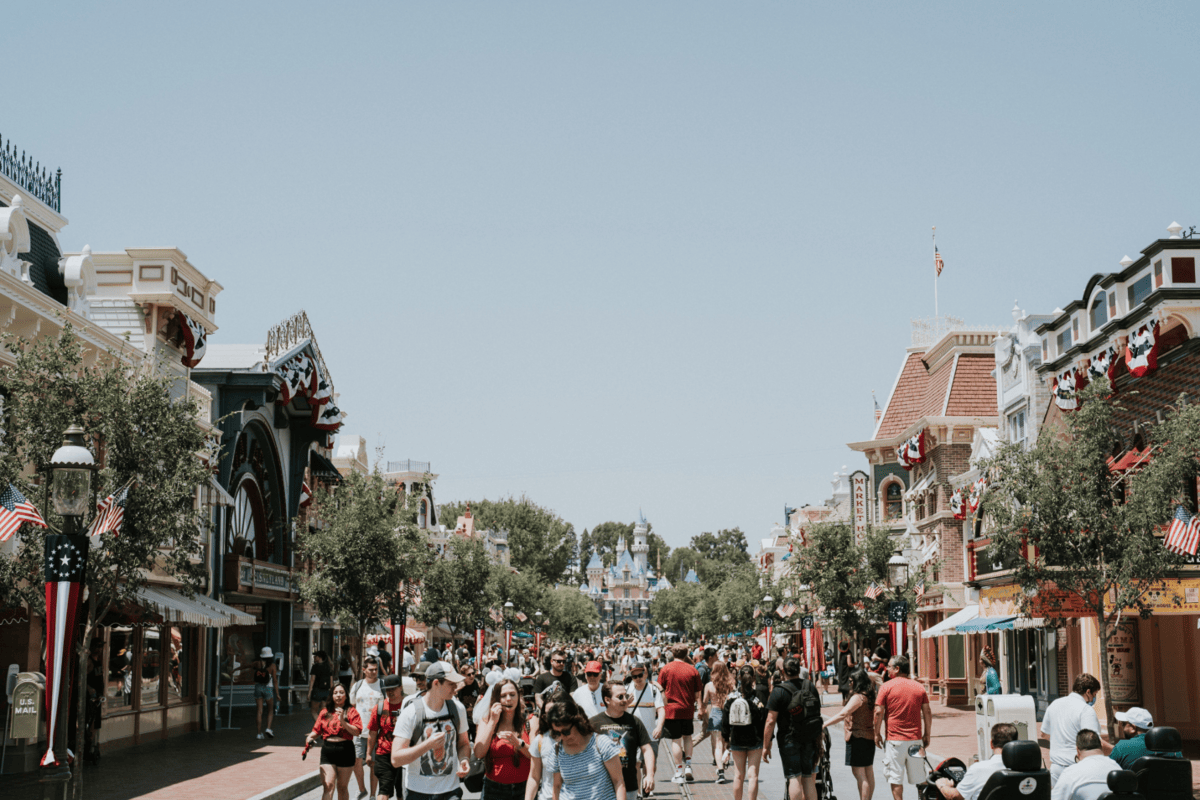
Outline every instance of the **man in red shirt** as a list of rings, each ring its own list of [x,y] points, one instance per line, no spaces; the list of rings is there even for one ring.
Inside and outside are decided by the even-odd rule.
[[[763,652],[763,647],[756,642],[751,648],[751,660],[761,660]]]
[[[694,780],[691,763],[695,710],[700,699],[701,689],[700,675],[689,659],[687,645],[677,644],[671,649],[674,659],[659,670],[658,681],[663,693],[665,713],[663,736],[671,741],[672,760],[675,766],[674,783],[690,782]]]
[[[889,680],[880,689],[876,699],[874,717],[876,746],[885,750],[884,775],[890,786],[895,800],[902,800],[908,750],[911,745],[918,742],[924,747],[928,747],[931,733],[932,714],[928,696],[922,685],[909,677],[910,661],[905,655],[891,657],[888,663]],[[886,735],[882,730],[886,722]]]
[[[368,753],[374,753],[374,773],[378,781],[377,800],[390,800],[398,785],[402,786],[401,776],[403,768],[394,768],[391,763],[391,753],[395,726],[403,698],[402,677],[398,672],[386,675],[381,680],[381,688],[386,698],[371,711],[368,726],[369,733],[368,744]]]

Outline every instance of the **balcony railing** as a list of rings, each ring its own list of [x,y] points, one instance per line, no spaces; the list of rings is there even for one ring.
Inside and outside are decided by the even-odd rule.
[[[415,472],[424,474],[431,472],[431,462],[408,460],[388,462],[387,472],[391,473],[398,472]]]
[[[0,172],[40,201],[57,212],[61,212],[61,168],[55,173],[50,173],[22,151],[18,150],[10,140],[6,146],[0,136]]]

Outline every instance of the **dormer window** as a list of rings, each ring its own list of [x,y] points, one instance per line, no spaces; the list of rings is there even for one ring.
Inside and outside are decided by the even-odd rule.
[[[1133,283],[1127,288],[1128,305],[1128,310],[1131,310],[1143,302],[1150,293],[1152,289],[1151,282],[1151,275],[1147,273]]]
[[[1107,297],[1105,292],[1100,292],[1094,298],[1091,306],[1090,315],[1090,321],[1091,331],[1094,333],[1105,325],[1108,319],[1107,312]]]
[[[1077,341],[1080,339],[1079,322],[1079,318],[1075,316],[1072,320],[1072,341]]]
[[[1057,350],[1057,355],[1060,356],[1066,353],[1072,347],[1072,333],[1070,328],[1059,333],[1056,338]]]

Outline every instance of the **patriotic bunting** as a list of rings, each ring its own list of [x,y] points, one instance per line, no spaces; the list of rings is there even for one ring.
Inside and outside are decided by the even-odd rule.
[[[97,505],[97,515],[88,531],[88,536],[98,536],[106,532],[111,532],[115,535],[119,535],[123,522],[124,512],[128,497],[129,485],[127,484],[124,488],[108,496]]]
[[[1157,365],[1159,327],[1156,323],[1152,329],[1145,325],[1128,337],[1125,357],[1128,370],[1130,374],[1136,377],[1141,377],[1154,371]]]
[[[973,516],[977,514],[983,495],[986,489],[986,478],[980,477],[972,484],[968,500],[969,513]]]
[[[326,431],[336,431],[343,425],[345,413],[333,404],[333,391],[327,376],[322,373],[318,364],[305,353],[300,353],[275,369],[281,380],[278,402],[286,404],[298,397],[304,397],[311,407],[312,423],[315,428]]]
[[[1164,540],[1164,546],[1174,554],[1192,556],[1196,554],[1198,545],[1200,541],[1200,517],[1193,516],[1181,506],[1177,505],[1175,513]]]
[[[903,601],[894,601],[889,604],[888,619],[889,633],[892,655],[903,655],[907,650],[908,639],[907,634],[907,622],[908,604]]]
[[[541,653],[541,643],[543,636],[543,629],[541,625],[535,627],[535,651],[539,656]]]
[[[865,592],[865,596],[870,599],[876,599],[881,596],[884,590],[883,587],[872,581]]]
[[[511,653],[513,633],[513,624],[511,620],[507,620],[504,624],[505,640],[505,652],[504,656],[506,666],[511,662]]]
[[[181,313],[181,323],[180,328],[185,352],[181,359],[182,364],[190,369],[196,367],[204,357],[206,350],[206,329],[186,315]]]
[[[322,407],[320,413],[313,423],[314,427],[321,430],[334,431],[341,427],[345,418],[345,414],[336,406],[331,403]]]
[[[1086,373],[1089,381],[1097,380],[1102,377],[1107,377],[1111,383],[1113,379],[1117,363],[1116,351],[1112,346],[1089,359]]]
[[[76,620],[82,595],[89,540],[83,536],[51,534],[45,537],[45,546],[46,656],[45,660],[47,680],[45,695],[48,749],[41,760],[41,766],[58,765],[60,761],[53,751],[58,723],[67,724],[67,719],[59,720],[57,714],[61,694],[70,692],[70,667],[73,650]]]
[[[475,622],[475,648],[476,664],[477,668],[481,666],[483,653],[484,649],[486,625],[484,620],[480,619]]]
[[[10,483],[0,496],[0,542],[9,540],[24,522],[28,522],[39,527],[46,528],[47,526],[37,509]]]
[[[801,626],[803,650],[803,664],[814,674],[822,670],[823,652],[822,644],[818,636],[819,632],[815,625],[815,621],[813,615],[803,615],[800,620]]]
[[[769,623],[765,628],[765,634],[764,638],[765,644],[765,653],[767,658],[769,659],[774,651],[773,648],[773,626]]]
[[[304,509],[310,506],[312,502],[312,491],[306,481],[302,481],[299,503],[299,508]]]
[[[1053,383],[1052,392],[1056,404],[1062,411],[1075,411],[1079,408],[1076,372],[1072,369],[1055,378]]]
[[[925,430],[921,432],[902,443],[896,449],[897,456],[900,464],[906,470],[910,470],[916,465],[925,462]]]
[[[405,642],[407,622],[407,605],[401,605],[398,613],[393,615],[390,621],[393,643],[393,665],[396,672],[400,672],[403,664],[403,649]]]
[[[966,509],[962,489],[961,487],[954,490],[950,499],[950,509],[955,520],[963,520],[967,518]]]

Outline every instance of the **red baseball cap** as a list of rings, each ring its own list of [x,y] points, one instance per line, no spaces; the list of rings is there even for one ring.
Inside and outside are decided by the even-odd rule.
[[[598,661],[588,661],[584,669],[585,674],[590,673],[600,674],[603,670],[602,664]]]

